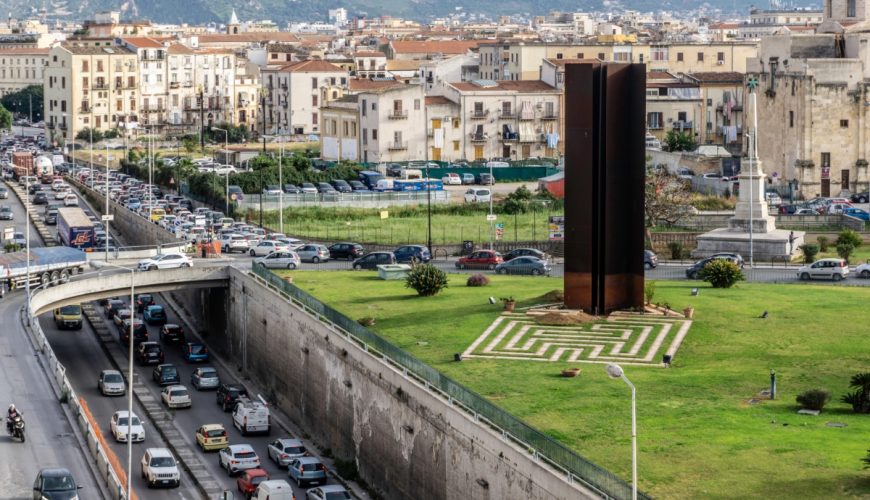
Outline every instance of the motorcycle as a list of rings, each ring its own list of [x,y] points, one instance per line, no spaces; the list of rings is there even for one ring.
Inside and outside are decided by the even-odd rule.
[[[25,442],[25,423],[23,419],[20,414],[14,417],[11,421],[7,422],[7,432],[13,437],[19,439],[22,443]]]

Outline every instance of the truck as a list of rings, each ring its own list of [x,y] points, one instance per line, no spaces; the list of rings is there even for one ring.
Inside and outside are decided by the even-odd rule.
[[[28,151],[17,151],[12,153],[12,164],[16,179],[26,176],[34,175],[34,159],[33,154]]]
[[[374,190],[377,185],[379,180],[383,179],[383,176],[379,172],[371,171],[362,171],[358,173],[359,177],[359,180],[364,184],[371,190]]]
[[[92,250],[95,245],[95,228],[93,223],[81,208],[75,207],[64,207],[58,209],[57,225],[58,233],[58,238],[64,246],[80,249],[87,251]]]
[[[74,248],[58,247],[30,248],[30,273],[27,272],[27,251],[22,251],[0,254],[0,290],[11,290],[25,285],[28,280],[33,284],[49,286],[69,281],[70,277],[84,272],[87,262],[86,255],[83,251]]]

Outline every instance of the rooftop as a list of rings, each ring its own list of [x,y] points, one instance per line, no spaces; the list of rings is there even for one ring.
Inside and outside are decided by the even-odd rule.
[[[344,69],[334,64],[321,60],[306,60],[288,64],[275,68],[269,68],[270,71],[292,72],[299,73],[304,73],[341,72],[345,72]]]
[[[401,41],[397,40],[390,43],[392,49],[395,54],[463,54],[470,50],[475,49],[480,45],[481,40],[456,40],[434,41]]]
[[[454,102],[443,96],[425,96],[425,105],[429,106],[432,105],[448,105],[455,104]]]
[[[550,92],[559,93],[557,89],[540,80],[509,80],[507,81],[486,81],[488,85],[482,85],[472,82],[456,82],[448,83],[448,85],[461,92],[525,92],[529,93]],[[495,85],[489,85],[491,83]]]
[[[701,83],[727,83],[742,84],[744,80],[744,74],[739,72],[699,72],[697,73],[693,73],[686,75],[688,78],[693,79]]]
[[[164,48],[164,42],[171,40],[173,37],[146,37],[123,37],[122,40],[129,45],[139,48]]]

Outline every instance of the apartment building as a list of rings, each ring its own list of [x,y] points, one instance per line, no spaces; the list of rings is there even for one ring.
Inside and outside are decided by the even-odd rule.
[[[355,75],[362,78],[375,77],[384,77],[387,70],[387,59],[385,53],[378,51],[358,51],[353,54],[354,67]]]
[[[90,128],[104,131],[137,122],[139,117],[137,100],[138,80],[138,61],[136,53],[124,47],[113,45],[108,41],[102,46],[88,45],[61,44],[50,49],[44,73],[44,113],[46,125],[46,136],[53,142],[61,143],[71,141],[81,129]]]
[[[389,42],[387,55],[390,59],[401,60],[411,60],[432,59],[476,52],[481,41],[475,40],[394,40]]]
[[[16,92],[32,85],[42,85],[44,76],[43,72],[48,60],[49,48],[2,48],[0,52],[0,97]]]
[[[360,148],[362,161],[376,163],[388,161],[411,161],[425,158],[427,144],[423,86],[418,84],[398,84],[364,91],[357,94],[360,123]]]
[[[429,154],[427,160],[452,162],[461,160],[465,158],[462,148],[463,140],[463,126],[461,110],[459,104],[439,95],[426,97],[424,102],[426,110],[427,134],[428,141],[427,148]]]
[[[811,33],[823,20],[823,12],[819,9],[773,9],[769,10],[759,9],[751,9],[749,21],[740,24],[738,30],[737,37],[744,40],[753,39],[759,39],[765,36],[770,36],[782,32],[783,28],[788,30],[805,31],[809,30]]]
[[[360,134],[359,121],[360,113],[358,99],[359,95],[351,94],[328,102],[321,107],[321,123],[320,144],[321,158],[330,161],[339,161],[344,160],[357,162],[361,161],[360,152]]]
[[[718,144],[731,147],[739,152],[743,143],[744,117],[744,95],[745,91],[744,74],[736,72],[699,72],[682,76],[684,81],[698,84],[701,103],[699,118],[699,144]]]
[[[699,83],[692,81],[687,81],[675,75],[665,72],[652,71],[648,75],[646,86],[646,95],[647,131],[663,142],[668,132],[672,130],[690,134],[696,142],[700,142],[699,120],[702,115],[702,103]]]
[[[462,54],[434,60],[422,61],[419,67],[419,73],[425,85],[425,91],[427,95],[443,95],[443,89],[447,82],[460,82],[480,79],[479,70],[479,59],[475,56]]]
[[[139,82],[138,94],[139,100],[139,124],[148,127],[160,127],[165,121],[167,106],[168,83],[167,78],[168,60],[166,47],[170,42],[163,39],[147,37],[127,37],[118,40],[119,45],[125,47],[136,54],[138,60]]]
[[[462,158],[472,160],[497,157],[516,160],[534,157],[558,157],[562,148],[560,117],[563,94],[560,90],[540,80],[497,81],[477,80],[472,82],[455,82],[447,84],[444,97],[458,104],[460,111],[460,124],[463,130],[460,146]]]
[[[316,133],[320,131],[320,107],[324,102],[324,96],[329,100],[341,97],[343,89],[347,88],[348,80],[348,72],[341,68],[328,62],[317,60],[308,60],[275,68],[262,69],[262,84],[266,93],[266,104],[265,117],[267,134],[298,135]]]

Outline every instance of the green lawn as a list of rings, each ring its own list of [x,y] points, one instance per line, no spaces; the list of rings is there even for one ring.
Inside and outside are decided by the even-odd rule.
[[[870,470],[862,470],[860,460],[870,447],[870,415],[855,415],[840,400],[853,373],[870,370],[870,320],[865,303],[870,301],[870,288],[745,284],[727,291],[702,287],[699,296],[690,297],[690,289],[698,283],[659,282],[655,301],[667,301],[675,310],[691,305],[696,308],[696,320],[670,368],[627,366],[626,373],[638,388],[639,470],[640,488],[660,498],[870,498]],[[545,292],[562,287],[561,279],[494,276],[488,288],[466,288],[462,276],[451,276],[450,287],[436,298],[419,298],[401,282],[383,282],[364,272],[298,272],[292,272],[296,284],[355,319],[370,315],[377,320],[373,329],[409,352],[480,393],[623,478],[630,478],[630,427],[628,389],[622,382],[607,378],[601,364],[571,364],[584,368],[579,378],[560,378],[557,373],[569,364],[475,359],[452,363],[453,353],[464,351],[500,312],[500,305],[490,305],[486,298],[512,295],[528,305]],[[832,391],[832,402],[820,417],[797,416],[796,393],[818,387]],[[778,399],[753,405],[746,402],[767,386],[771,367],[779,374]],[[844,422],[846,428],[827,427],[828,422]],[[765,309],[771,314],[766,320],[758,318]]]

